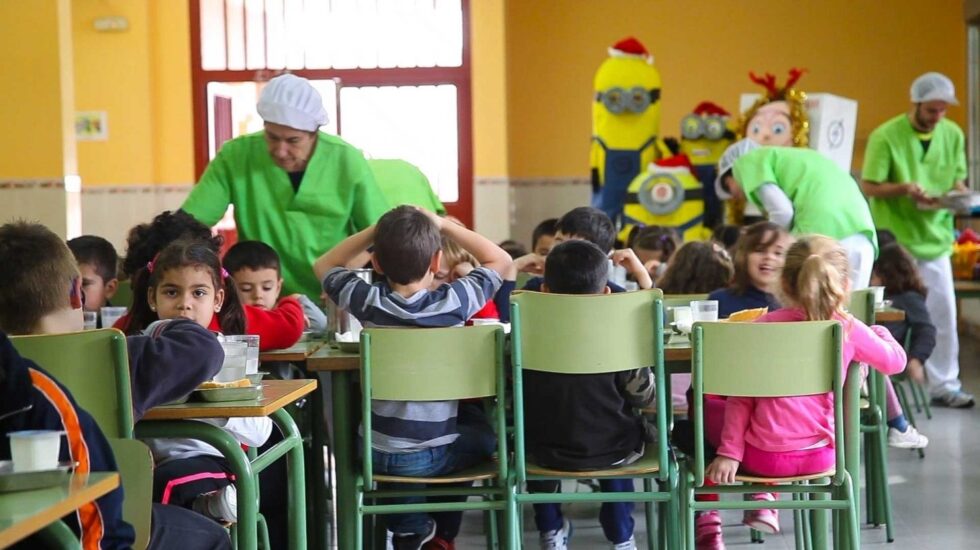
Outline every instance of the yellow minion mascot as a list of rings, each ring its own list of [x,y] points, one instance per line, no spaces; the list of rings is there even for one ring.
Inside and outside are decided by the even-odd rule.
[[[653,58],[642,44],[632,36],[619,41],[609,49],[610,57],[601,64],[594,78],[594,100],[592,106],[593,131],[591,153],[591,169],[593,188],[593,205],[602,210],[616,222],[620,220],[628,188],[632,180],[651,162],[662,155],[665,148],[657,139],[660,120],[660,108],[661,80],[659,72],[653,64]]]
[[[704,222],[705,205],[704,200],[704,185],[695,177],[687,155],[679,154],[650,164],[644,172],[639,175],[630,183],[623,212],[623,228],[618,237],[625,242],[634,226],[656,225],[673,228],[684,241],[703,240],[710,238],[710,229],[706,229]]]
[[[715,192],[714,181],[716,177],[717,163],[725,149],[734,142],[735,132],[731,126],[734,122],[731,118],[729,112],[715,103],[705,101],[698,104],[691,114],[685,115],[681,120],[680,152],[689,158],[691,166],[691,170],[704,187],[704,218],[703,225],[708,228],[713,228],[723,220],[722,203]]]

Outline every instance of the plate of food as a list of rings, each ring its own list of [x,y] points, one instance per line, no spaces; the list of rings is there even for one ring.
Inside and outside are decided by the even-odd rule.
[[[12,460],[0,460],[0,493],[30,490],[54,486],[63,482],[69,475],[75,464],[74,462],[62,462],[54,470],[47,470],[24,472],[14,472]]]
[[[208,402],[217,402],[240,401],[256,400],[262,398],[262,389],[261,385],[253,385],[247,377],[233,382],[216,382],[212,381],[201,384],[195,392],[196,396],[201,400]]]

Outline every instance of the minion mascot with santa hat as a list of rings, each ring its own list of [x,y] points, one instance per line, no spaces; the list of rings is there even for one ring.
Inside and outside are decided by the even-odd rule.
[[[610,57],[601,64],[594,78],[594,100],[592,104],[593,131],[591,153],[591,170],[593,189],[593,206],[602,210],[616,223],[620,223],[628,188],[633,179],[653,161],[668,153],[666,147],[659,139],[661,78],[650,54],[636,38],[628,37],[614,44],[609,50]]]

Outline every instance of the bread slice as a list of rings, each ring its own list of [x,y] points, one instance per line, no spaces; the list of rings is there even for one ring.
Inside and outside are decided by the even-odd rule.
[[[760,317],[768,312],[768,307],[748,309],[732,313],[727,320],[730,322],[750,322]]]
[[[239,388],[252,386],[248,378],[242,378],[242,379],[226,382],[208,381],[201,384],[197,389],[218,389]]]

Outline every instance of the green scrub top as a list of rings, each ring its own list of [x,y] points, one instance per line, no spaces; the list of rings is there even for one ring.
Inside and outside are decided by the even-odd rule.
[[[427,177],[415,165],[400,159],[368,159],[368,163],[372,170],[376,183],[391,206],[410,205],[421,207],[442,215],[446,215],[446,210],[431,186]]]
[[[347,237],[375,223],[388,209],[388,203],[375,183],[372,173],[361,152],[338,137],[318,132],[316,145],[298,190],[294,191],[287,172],[275,165],[268,151],[263,132],[238,137],[224,144],[184,203],[181,208],[203,223],[213,225],[223,216],[229,204],[235,205],[234,215],[240,240],[262,240],[280,254],[284,294],[301,293],[318,302],[322,287],[313,272],[312,265],[318,257]]]
[[[932,132],[929,148],[925,152],[916,132],[905,113],[886,122],[871,133],[866,148],[862,176],[865,181],[881,184],[906,183],[918,183],[928,195],[939,196],[952,190],[957,182],[966,179],[967,167],[963,131],[953,122],[943,118]],[[954,215],[947,209],[925,210],[919,209],[911,198],[903,196],[888,198],[870,198],[871,213],[878,228],[890,230],[899,242],[919,259],[932,260],[952,254]]]
[[[857,234],[863,234],[871,241],[877,257],[877,239],[871,214],[868,205],[855,180],[830,159],[816,151],[804,148],[776,147],[764,147],[752,151],[739,158],[733,166],[733,175],[741,185],[747,197],[755,204],[762,207],[756,192],[763,184],[772,183],[778,186],[787,196],[793,204],[794,214],[790,233],[795,234],[822,234],[838,240]]]

